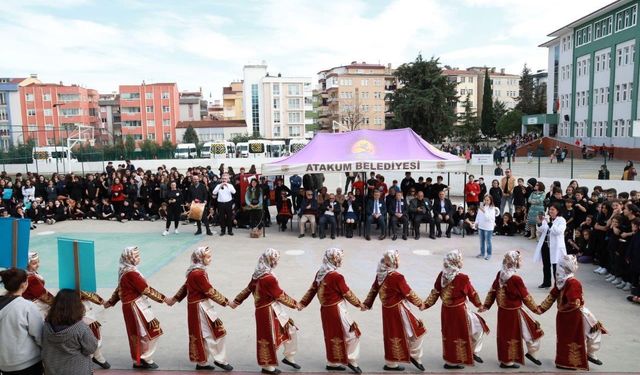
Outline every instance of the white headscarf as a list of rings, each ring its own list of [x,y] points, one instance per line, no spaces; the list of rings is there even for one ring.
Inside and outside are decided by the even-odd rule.
[[[502,288],[512,276],[516,274],[520,266],[521,259],[520,252],[516,250],[513,250],[506,253],[503,260],[502,268],[500,272],[499,283]]]
[[[28,254],[28,258],[27,273],[31,275],[34,275],[41,279],[43,279],[42,277],[37,271],[33,270],[29,270],[29,267],[31,263],[39,260],[39,254],[36,252],[29,252]]]
[[[460,272],[463,262],[463,256],[459,250],[452,250],[444,256],[443,268],[441,282],[442,287],[446,287],[449,283],[453,281]]]
[[[192,263],[188,269],[187,269],[186,273],[187,277],[191,271],[198,269],[202,269],[203,270],[207,268],[204,264],[204,257],[208,255],[212,252],[208,246],[201,246],[194,250],[191,256],[191,261]]]
[[[119,263],[119,279],[127,272],[133,271],[138,272],[137,266],[138,264],[135,258],[139,253],[139,250],[137,246],[129,246],[124,249],[121,255]]]
[[[259,258],[258,263],[252,276],[252,279],[256,280],[266,274],[271,273],[272,269],[275,265],[280,256],[280,254],[278,250],[271,248],[267,248],[264,252]]]
[[[565,255],[561,257],[557,265],[556,276],[556,282],[557,288],[561,290],[565,285],[567,280],[573,277],[578,268],[578,264],[577,259],[574,255]]]
[[[320,283],[328,273],[336,270],[341,264],[343,256],[343,250],[339,248],[330,248],[325,250],[323,259],[323,263],[320,268],[316,275],[316,282]]]
[[[377,272],[377,281],[380,286],[383,283],[389,273],[394,272],[398,267],[398,262],[399,254],[398,250],[388,250],[383,253],[383,256],[380,261],[378,265]]]

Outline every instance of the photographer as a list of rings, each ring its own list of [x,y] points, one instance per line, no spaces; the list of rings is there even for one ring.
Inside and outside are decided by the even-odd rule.
[[[216,186],[213,191],[213,195],[217,196],[219,219],[221,230],[220,236],[226,235],[226,229],[228,229],[228,234],[232,236],[233,234],[233,196],[236,192],[235,187],[229,183],[229,174],[226,173],[221,176],[221,183]]]

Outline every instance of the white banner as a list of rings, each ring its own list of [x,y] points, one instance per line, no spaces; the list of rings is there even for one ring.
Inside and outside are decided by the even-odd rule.
[[[471,163],[473,165],[490,165],[494,164],[493,159],[493,155],[491,154],[472,154]]]

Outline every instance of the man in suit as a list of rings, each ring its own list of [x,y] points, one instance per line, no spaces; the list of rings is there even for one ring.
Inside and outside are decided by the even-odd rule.
[[[418,191],[416,199],[412,200],[409,211],[413,217],[414,226],[415,230],[415,238],[417,241],[420,237],[420,224],[424,222],[425,223],[429,224],[429,236],[431,239],[435,239],[434,230],[434,222],[431,213],[431,205],[426,199],[425,201],[424,192]]]
[[[392,200],[389,201],[387,205],[387,211],[390,216],[390,223],[392,234],[392,240],[396,241],[397,237],[397,226],[401,223],[403,228],[402,235],[403,240],[407,240],[408,230],[408,206],[404,200],[402,192],[398,190],[395,194]]]
[[[447,223],[446,235],[447,239],[451,237],[451,230],[454,225],[453,216],[453,207],[450,200],[445,197],[445,191],[440,191],[437,198],[434,202],[433,207],[433,217],[436,225],[437,231],[437,237],[442,237],[441,223]]]
[[[385,203],[381,198],[381,192],[378,190],[374,190],[373,194],[373,198],[367,201],[366,208],[366,221],[365,234],[366,240],[370,240],[371,225],[374,221],[378,224],[381,230],[381,235],[379,236],[379,240],[384,240],[386,237],[386,215],[387,211],[386,208]]]
[[[208,189],[204,184],[200,183],[200,179],[198,175],[194,175],[192,178],[192,183],[189,187],[190,196],[192,200],[191,203],[204,203],[205,206],[203,214],[202,219],[198,221],[196,221],[197,225],[197,230],[195,235],[199,235],[202,234],[201,225],[203,221],[206,229],[206,234],[210,236],[214,234],[211,232],[207,218],[209,195]]]
[[[335,239],[336,235],[337,220],[336,216],[340,213],[341,208],[339,203],[337,202],[334,194],[330,194],[328,200],[323,201],[320,207],[319,214],[320,212],[319,225],[319,233],[320,239],[325,239],[325,225],[329,223],[331,234],[331,239]]]

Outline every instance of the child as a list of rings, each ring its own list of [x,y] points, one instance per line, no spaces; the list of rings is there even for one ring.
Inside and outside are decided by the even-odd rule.
[[[579,228],[581,231],[586,229],[590,231],[594,229],[594,219],[593,215],[587,215],[585,219],[579,226]]]
[[[573,203],[574,203],[573,199],[565,199],[564,203],[565,205],[565,209],[563,213],[562,211],[562,215],[566,221],[567,232],[571,233],[571,231],[577,226],[574,222],[575,217],[574,216],[575,212],[574,214]]]
[[[515,225],[517,234],[518,233],[522,233],[525,231],[526,221],[526,217],[524,209],[524,207],[520,206],[516,206],[514,215],[513,216],[513,221]]]
[[[501,205],[501,201],[503,193],[500,187],[499,181],[496,179],[492,180],[492,185],[489,191],[489,195],[493,198],[494,206],[499,208]]]
[[[511,214],[507,212],[503,215],[501,223],[496,225],[496,234],[500,235],[511,236],[515,234],[516,230],[516,226],[514,222]]]
[[[456,234],[461,235],[463,230],[463,225],[465,217],[464,210],[463,206],[458,206],[456,211],[454,212],[453,216],[453,220],[455,224],[455,226],[452,230],[454,234]]]
[[[469,207],[467,212],[464,217],[464,222],[463,226],[466,233],[470,235],[475,233],[477,230],[476,224],[476,220],[477,214],[476,209],[474,206],[470,207]]]

